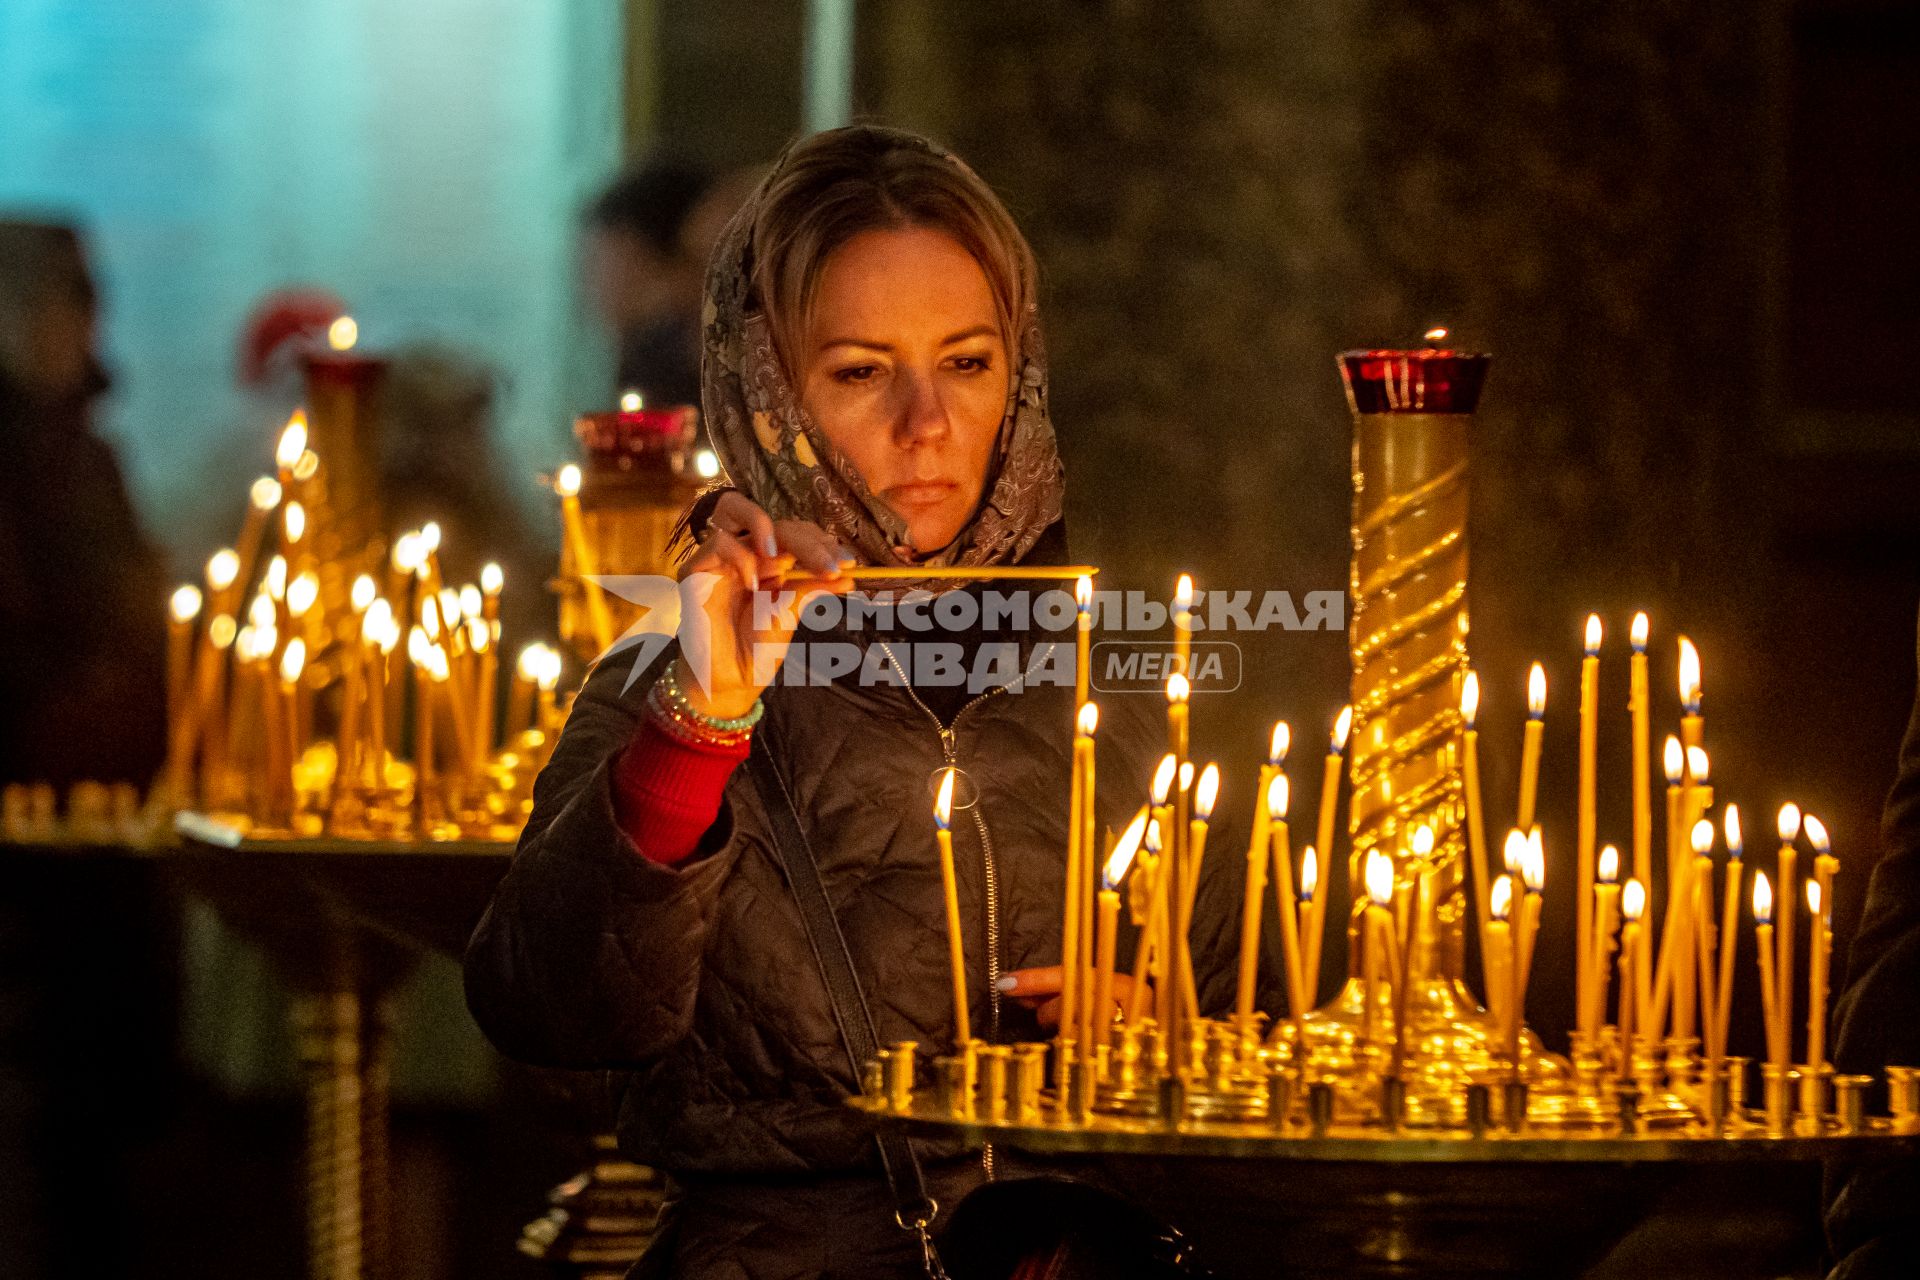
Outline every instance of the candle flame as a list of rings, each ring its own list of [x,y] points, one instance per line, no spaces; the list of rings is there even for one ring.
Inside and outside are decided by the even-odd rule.
[[[1683,780],[1686,760],[1684,751],[1677,736],[1668,735],[1663,744],[1663,771],[1668,786],[1679,786]]]
[[[209,588],[215,592],[223,592],[232,586],[238,575],[240,566],[237,553],[231,549],[223,548],[210,557],[206,569],[206,577]]]
[[[1414,856],[1422,858],[1430,858],[1435,846],[1435,839],[1433,831],[1429,825],[1421,824],[1413,829],[1409,843]]]
[[[1647,645],[1649,630],[1649,619],[1645,611],[1634,614],[1630,630],[1630,643],[1635,653],[1644,653]]]
[[[466,584],[460,589],[457,599],[460,617],[469,619],[476,618],[482,613],[484,602],[480,589],[472,584]]]
[[[1135,815],[1117,842],[1103,872],[1104,885],[1108,890],[1116,889],[1127,874],[1145,837],[1148,820],[1147,814],[1143,812]]]
[[[1637,923],[1643,916],[1646,906],[1646,888],[1639,879],[1629,879],[1622,892],[1621,907],[1623,918],[1630,923]]]
[[[327,336],[328,344],[334,351],[343,352],[351,349],[356,345],[358,338],[358,324],[351,316],[343,315],[334,320],[329,326]]]
[[[1545,861],[1540,829],[1536,825],[1529,834],[1526,851],[1521,870],[1522,882],[1528,893],[1537,895],[1544,891]]]
[[[1757,924],[1764,925],[1771,923],[1773,908],[1773,892],[1765,871],[1756,872],[1752,900],[1752,909]]]
[[[1099,719],[1099,709],[1097,704],[1089,701],[1082,704],[1076,716],[1076,733],[1082,737],[1092,737],[1096,733]]]
[[[1803,816],[1802,829],[1814,853],[1818,856],[1828,856],[1831,851],[1831,841],[1823,821],[1810,812]]]
[[[1699,713],[1701,702],[1701,665],[1697,649],[1689,638],[1681,636],[1678,641],[1679,650],[1678,681],[1680,698],[1687,713],[1691,715]]]
[[[1780,808],[1777,819],[1777,831],[1782,845],[1793,843],[1802,828],[1802,812],[1796,804],[1789,802]]]
[[[487,562],[480,571],[480,588],[485,595],[491,597],[500,595],[504,584],[504,574],[500,564],[493,562]]]
[[[1743,837],[1738,805],[1728,804],[1725,808],[1723,816],[1723,833],[1730,858],[1737,859],[1743,856]]]
[[[1353,709],[1351,704],[1343,707],[1335,719],[1331,735],[1332,753],[1338,754],[1343,752],[1349,737],[1353,716]]]
[[[277,479],[270,477],[260,477],[254,481],[249,490],[249,499],[252,506],[257,510],[263,513],[272,509],[280,503],[282,496],[282,488]]]
[[[286,558],[276,554],[269,562],[264,581],[264,585],[268,594],[275,600],[284,599],[288,578],[288,568]]]
[[[1541,663],[1535,661],[1530,667],[1528,681],[1527,703],[1529,719],[1537,720],[1542,718],[1546,706],[1547,690],[1546,674]]]
[[[1494,882],[1490,892],[1489,907],[1491,917],[1498,921],[1506,921],[1510,915],[1513,892],[1513,878],[1508,875],[1500,875]]]
[[[175,623],[184,625],[197,617],[202,607],[203,597],[198,587],[191,584],[184,584],[173,591],[169,604],[170,616]]]
[[[1584,639],[1585,654],[1590,657],[1597,655],[1601,646],[1603,633],[1602,622],[1598,614],[1590,614],[1586,621]]]
[[[1177,790],[1183,793],[1190,792],[1193,786],[1195,774],[1194,765],[1190,762],[1182,762],[1179,767],[1177,778]]]
[[[282,680],[290,684],[298,681],[304,668],[306,656],[306,646],[303,638],[295,637],[289,640],[282,654],[280,673]]]
[[[483,654],[490,648],[492,628],[484,619],[477,617],[467,619],[468,643],[474,652]]]
[[[416,666],[422,667],[426,665],[425,653],[432,645],[425,631],[417,624],[409,628],[407,635],[407,649],[409,660]]]
[[[310,571],[300,573],[288,586],[286,597],[289,614],[296,618],[304,617],[308,611],[312,609],[319,597],[319,584],[317,576]]]
[[[1214,808],[1220,785],[1220,772],[1216,764],[1210,762],[1200,775],[1195,794],[1195,813],[1202,823],[1209,821]]]
[[[1385,906],[1390,903],[1393,895],[1394,876],[1392,860],[1378,848],[1368,852],[1364,872],[1364,882],[1369,899],[1375,906]]]
[[[1436,326],[1426,331],[1422,338],[1431,345],[1436,345],[1445,341],[1449,335],[1449,330],[1443,326]]]
[[[303,538],[307,528],[307,518],[304,505],[297,501],[289,501],[284,508],[283,519],[288,543],[298,543]]]
[[[361,628],[361,636],[363,643],[377,645],[381,643],[393,622],[391,605],[385,599],[376,597],[369,603],[364,612]]]
[[[1170,753],[1162,757],[1157,767],[1152,781],[1150,793],[1153,805],[1157,807],[1165,805],[1173,787],[1177,769],[1177,759]]]
[[[1460,702],[1460,709],[1467,728],[1471,729],[1475,727],[1480,699],[1480,686],[1477,672],[1470,669],[1466,673],[1463,681]]]
[[[441,629],[441,619],[438,598],[428,593],[420,599],[420,625],[428,639],[437,639]]]
[[[447,653],[441,646],[434,644],[427,647],[425,654],[427,671],[431,680],[437,684],[446,682],[450,677],[450,665]]]
[[[1166,695],[1170,704],[1185,704],[1190,698],[1191,687],[1187,676],[1176,671],[1167,678]]]
[[[703,479],[712,479],[719,475],[721,469],[719,459],[712,449],[701,448],[694,454],[694,468],[697,476]]]
[[[1516,828],[1512,828],[1505,839],[1503,847],[1503,865],[1508,874],[1519,876],[1526,856],[1527,840],[1525,833]]]
[[[544,691],[552,691],[557,687],[563,671],[563,658],[559,650],[549,645],[543,645],[543,670],[539,673],[538,680],[539,687]]]
[[[410,576],[416,572],[424,560],[425,553],[417,532],[407,532],[400,535],[395,539],[391,554],[391,564],[396,572]]]
[[[234,643],[237,629],[234,617],[230,614],[222,613],[213,617],[209,624],[208,638],[216,650],[223,651]]]
[[[319,464],[318,455],[311,449],[303,450],[292,469],[294,479],[303,483],[311,479],[317,472]]]
[[[1091,608],[1093,596],[1093,585],[1092,578],[1088,575],[1080,575],[1075,581],[1074,596],[1077,612],[1082,615],[1087,614]]]
[[[1808,906],[1810,917],[1817,920],[1820,916],[1822,900],[1820,885],[1817,880],[1809,878],[1805,883],[1805,895]]]
[[[354,578],[350,591],[350,603],[354,611],[363,612],[369,607],[377,594],[377,587],[373,578],[365,573]]]
[[[543,644],[536,642],[527,645],[521,650],[516,663],[516,670],[520,678],[531,683],[537,680],[539,673],[544,668]]]
[[[1317,892],[1319,875],[1317,850],[1311,844],[1303,849],[1300,877],[1300,896],[1303,901],[1311,902]]]
[[[957,770],[949,767],[944,773],[934,807],[934,817],[938,828],[943,831],[948,830],[951,815],[953,795]]]
[[[1290,749],[1290,726],[1283,720],[1275,723],[1270,738],[1270,745],[1267,762],[1272,767],[1277,768],[1284,764]]]
[[[559,468],[555,475],[554,486],[556,492],[563,498],[569,498],[577,496],[580,490],[582,478],[581,470],[576,464],[568,463]]]
[[[1710,780],[1710,759],[1704,748],[1696,747],[1687,747],[1686,752],[1687,771],[1692,780],[1696,783],[1704,784]]]
[[[644,398],[637,390],[628,389],[619,398],[620,411],[628,413],[638,413],[644,408]]]
[[[1704,856],[1710,853],[1713,846],[1715,835],[1714,826],[1710,820],[1703,818],[1695,823],[1690,834],[1691,847],[1696,856]]]
[[[1174,607],[1181,612],[1190,610],[1194,595],[1194,587],[1191,575],[1182,573],[1177,580],[1174,596]]]
[[[1290,784],[1286,774],[1276,774],[1270,781],[1265,799],[1269,818],[1274,821],[1285,821],[1290,802]]]
[[[1620,854],[1616,846],[1608,843],[1601,851],[1598,858],[1597,877],[1601,883],[1610,885],[1616,883],[1619,874]]]
[[[1148,823],[1143,843],[1143,848],[1148,854],[1156,856],[1163,850],[1163,839],[1161,825],[1157,818],[1151,818]]]
[[[440,548],[442,541],[442,530],[438,522],[431,520],[422,525],[418,533],[420,546],[424,557],[430,557]]]
[[[247,615],[249,624],[257,629],[274,626],[276,613],[272,599],[264,591],[255,596],[250,604]]]
[[[278,441],[275,454],[275,460],[278,466],[290,472],[307,448],[309,434],[307,417],[303,409],[296,409],[291,416]]]

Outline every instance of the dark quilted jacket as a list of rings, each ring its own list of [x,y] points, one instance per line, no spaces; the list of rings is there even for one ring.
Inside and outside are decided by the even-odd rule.
[[[628,664],[613,660],[587,680],[536,792],[535,810],[512,866],[472,939],[465,962],[469,1005],[481,1028],[506,1055],[542,1066],[617,1069],[625,1083],[618,1133],[625,1154],[674,1175],[676,1228],[642,1266],[642,1273],[691,1277],[911,1276],[920,1272],[911,1238],[894,1226],[870,1131],[841,1102],[857,1087],[795,904],[769,849],[769,823],[745,768],[731,778],[720,817],[693,858],[675,867],[648,862],[614,821],[608,762],[631,737],[651,672],[622,694]],[[853,953],[881,1041],[949,1042],[953,1028],[930,780],[951,755],[978,788],[977,822],[956,814],[955,844],[974,1032],[1003,1042],[1043,1038],[1029,1011],[991,992],[986,940],[997,934],[996,972],[1059,962],[1072,689],[1050,685],[990,692],[959,709],[948,735],[907,687],[863,687],[849,679],[827,687],[772,687],[758,734],[787,780]],[[1105,698],[1098,752],[1100,822],[1119,830],[1138,807],[1164,739],[1164,702],[1146,693]],[[1196,910],[1195,962],[1209,1008],[1230,1006],[1241,856],[1228,826],[1219,831]],[[932,1192],[946,1210],[984,1176],[982,1157],[953,1146],[919,1145]],[[1030,1167],[996,1151],[996,1176]]]

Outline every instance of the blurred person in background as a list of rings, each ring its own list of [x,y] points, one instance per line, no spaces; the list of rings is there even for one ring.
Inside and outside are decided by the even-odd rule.
[[[109,383],[96,352],[96,291],[79,234],[66,225],[0,220],[0,649],[0,783],[47,782],[63,793],[79,780],[150,784],[163,761],[165,732],[165,584],[157,554],[142,532],[114,453],[94,430],[93,407]],[[173,1014],[171,915],[151,861],[69,855],[9,857],[0,897],[0,1274],[12,1280],[133,1274],[128,1231],[98,1229],[132,1218],[132,1157],[170,1111]]]
[[[584,265],[587,289],[597,314],[616,342],[617,390],[636,390],[651,404],[699,404],[700,310],[707,245],[690,247],[683,239],[689,220],[712,184],[712,174],[701,166],[662,157],[622,174],[589,206],[585,218]]]

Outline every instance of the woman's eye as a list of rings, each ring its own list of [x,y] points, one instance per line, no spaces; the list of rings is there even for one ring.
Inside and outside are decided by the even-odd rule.
[[[870,381],[873,374],[877,371],[874,365],[863,365],[840,370],[833,375],[835,380],[843,383],[856,384]]]
[[[977,372],[984,371],[990,368],[990,358],[985,356],[959,356],[954,359],[955,366],[963,372]]]

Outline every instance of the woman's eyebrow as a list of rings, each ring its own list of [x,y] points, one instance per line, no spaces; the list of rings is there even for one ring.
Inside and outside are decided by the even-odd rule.
[[[865,339],[842,337],[823,342],[818,349],[823,352],[839,346],[859,347],[889,354],[895,349],[891,344]],[[972,338],[982,336],[997,336],[999,331],[995,325],[979,324],[945,337],[938,345],[945,347]]]

